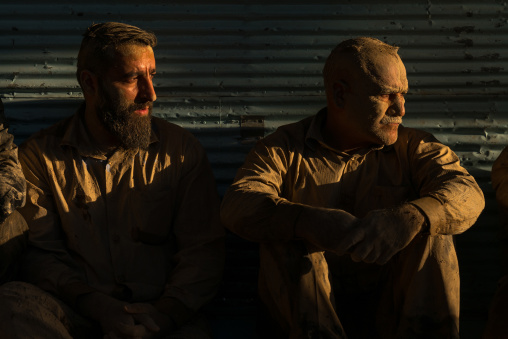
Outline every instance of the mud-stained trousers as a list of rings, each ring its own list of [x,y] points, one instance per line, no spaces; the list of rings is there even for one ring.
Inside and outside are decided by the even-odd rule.
[[[23,282],[16,281],[4,284],[0,288],[0,326],[2,339],[20,339],[33,338],[56,339],[102,339],[103,337],[99,324],[81,316],[64,303],[52,295],[33,285]],[[165,338],[170,339],[210,339],[209,323],[202,317],[198,317]]]
[[[407,247],[396,255],[385,265],[353,263],[347,254],[341,257],[318,251],[313,251],[301,241],[261,244],[260,297],[264,310],[274,322],[272,326],[262,323],[260,331],[267,338],[384,338],[388,339],[403,338],[459,338],[459,301],[460,285],[458,264],[452,236],[448,235],[418,235]]]

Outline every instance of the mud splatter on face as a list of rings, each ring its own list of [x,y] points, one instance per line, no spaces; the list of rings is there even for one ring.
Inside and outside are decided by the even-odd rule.
[[[335,115],[327,127],[328,135],[341,135],[335,138],[335,142],[338,146],[352,150],[371,145],[390,145],[396,142],[398,135],[398,128],[405,114],[404,97],[408,90],[408,84],[405,67],[397,53],[398,48],[372,38],[358,38],[345,41],[337,46],[330,55],[323,70],[327,95],[328,105],[334,109]]]

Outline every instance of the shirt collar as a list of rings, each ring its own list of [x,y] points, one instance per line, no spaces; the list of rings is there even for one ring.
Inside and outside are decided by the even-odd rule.
[[[336,153],[347,156],[352,156],[352,155],[338,150],[327,144],[324,139],[322,133],[322,128],[326,120],[327,108],[325,107],[320,110],[312,119],[308,130],[307,131],[305,139],[307,145],[313,150],[314,150],[319,146],[329,149]],[[388,146],[380,145],[373,145],[373,146],[366,148],[358,150],[355,154],[362,156],[367,154],[375,150],[379,150],[386,149]]]
[[[61,146],[70,146],[76,149],[81,156],[96,158],[100,160],[107,160],[107,157],[104,151],[99,149],[92,139],[84,120],[85,108],[85,103],[83,103],[75,114],[71,118],[70,122],[67,126],[67,128],[60,143]],[[159,141],[158,132],[155,125],[152,120],[150,144],[154,143]]]

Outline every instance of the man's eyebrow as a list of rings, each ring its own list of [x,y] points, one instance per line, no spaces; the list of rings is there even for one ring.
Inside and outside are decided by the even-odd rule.
[[[127,78],[133,77],[141,75],[143,75],[146,73],[143,71],[132,71],[124,74],[123,76]],[[150,69],[149,72],[149,74],[153,74],[157,72],[156,71],[155,69]]]
[[[380,86],[379,88],[379,92],[382,94],[390,94],[403,93],[407,93],[408,91],[408,87],[403,88],[399,87],[392,87],[384,86]]]

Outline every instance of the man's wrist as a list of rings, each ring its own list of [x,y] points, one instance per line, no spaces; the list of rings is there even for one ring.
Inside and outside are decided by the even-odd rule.
[[[406,204],[413,210],[418,221],[416,222],[419,228],[420,228],[418,232],[420,234],[424,234],[426,235],[430,234],[430,223],[427,217],[423,211],[416,205],[411,203]]]

